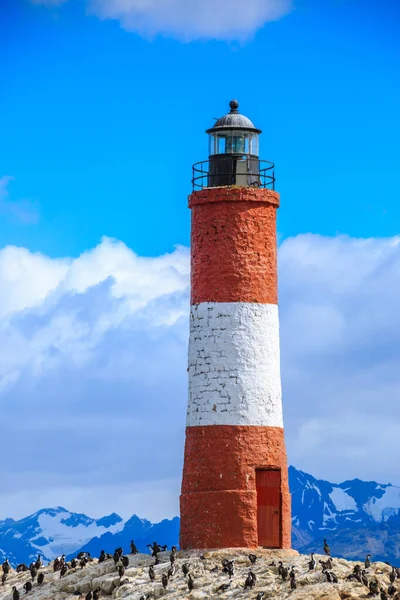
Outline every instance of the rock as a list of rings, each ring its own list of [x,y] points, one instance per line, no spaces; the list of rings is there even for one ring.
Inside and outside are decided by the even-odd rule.
[[[333,571],[339,579],[339,584],[327,583],[320,568],[312,572],[308,571],[308,557],[291,550],[256,550],[257,559],[254,565],[249,562],[247,549],[227,549],[204,552],[204,559],[200,559],[201,551],[180,551],[177,556],[175,575],[170,579],[166,590],[163,589],[161,581],[162,574],[167,572],[169,567],[169,552],[160,554],[161,563],[154,567],[156,580],[151,582],[148,575],[148,568],[155,560],[148,555],[140,554],[130,557],[130,563],[121,581],[116,571],[112,559],[99,564],[95,560],[82,569],[78,568],[69,572],[61,579],[59,573],[53,573],[51,566],[41,569],[45,574],[45,581],[41,587],[35,583],[26,600],[78,600],[74,593],[79,590],[83,595],[99,586],[101,590],[101,600],[138,600],[146,593],[150,593],[152,599],[179,600],[209,600],[214,597],[223,600],[253,600],[261,589],[265,592],[264,600],[359,600],[367,597],[368,591],[365,587],[357,582],[346,582],[347,575],[352,572],[356,563],[340,559],[333,559]],[[21,593],[21,600],[25,598],[22,585],[31,577],[29,573],[16,573],[12,570],[5,585],[0,587],[0,600],[9,600],[12,596],[11,588],[14,584]],[[381,585],[387,590],[391,568],[383,563],[374,563],[367,572],[368,580],[375,576]],[[281,559],[285,566],[295,567],[297,588],[294,592],[290,590],[289,581],[282,582],[278,575],[277,566],[270,566],[272,560],[277,565]],[[221,562],[226,558],[235,560],[235,572],[228,590],[222,593],[217,591],[219,586],[230,581],[227,574],[222,573]],[[188,564],[194,580],[195,588],[189,596],[186,578],[181,569],[183,563]],[[255,587],[251,590],[244,589],[244,582],[250,569],[255,573],[257,578]],[[215,566],[219,568],[218,572],[210,572]],[[323,557],[319,555],[316,559],[319,568],[318,560]]]

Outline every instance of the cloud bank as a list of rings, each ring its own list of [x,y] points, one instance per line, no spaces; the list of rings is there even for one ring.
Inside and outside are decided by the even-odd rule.
[[[116,510],[126,517],[134,512],[153,519],[177,515],[187,398],[187,351],[189,288],[189,249],[178,246],[173,253],[153,258],[140,257],[119,241],[104,238],[99,245],[76,258],[55,259],[21,248],[7,247],[0,251],[0,454],[8,459],[0,462],[0,480],[7,483],[0,493],[1,517],[21,516],[46,505],[62,505],[97,516]],[[400,311],[400,238],[367,240],[302,235],[284,241],[279,249],[280,305],[284,412],[289,459],[294,465],[318,476],[337,480],[356,477],[398,482],[398,441],[400,437]]]
[[[102,19],[111,19],[118,20],[124,29],[135,32],[146,37],[150,37],[160,34],[186,41],[201,39],[234,40],[242,40],[252,35],[268,22],[276,20],[289,13],[292,8],[292,0],[248,0],[244,2],[240,0],[196,0],[86,0],[88,12],[97,16]],[[49,6],[55,6],[63,4],[69,0],[32,0],[34,4],[43,4]]]

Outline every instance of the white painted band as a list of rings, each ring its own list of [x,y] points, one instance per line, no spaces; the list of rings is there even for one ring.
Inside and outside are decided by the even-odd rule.
[[[280,370],[279,326],[278,305],[253,303],[221,303],[205,302],[191,307],[190,317],[189,364],[189,397],[187,419],[187,426],[212,425],[247,425],[283,427]]]

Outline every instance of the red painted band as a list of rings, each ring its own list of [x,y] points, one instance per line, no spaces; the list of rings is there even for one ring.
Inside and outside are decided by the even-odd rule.
[[[196,426],[187,428],[181,502],[181,545],[182,549],[195,548],[251,547],[258,546],[256,475],[256,469],[278,469],[281,473],[280,496],[280,548],[291,548],[291,519],[286,452],[283,429],[274,427],[242,426]]]
[[[254,192],[265,192],[269,190],[254,190],[250,188],[239,188],[241,194],[232,196],[233,201],[218,201],[220,189],[233,193],[232,188],[211,188],[200,192],[209,199],[207,203],[192,202],[191,267],[191,304],[203,302],[252,302],[277,304],[277,253],[276,230],[276,206],[269,202],[247,201],[246,197],[253,198]]]

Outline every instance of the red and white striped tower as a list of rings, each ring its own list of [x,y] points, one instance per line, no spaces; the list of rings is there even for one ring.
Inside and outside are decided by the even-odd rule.
[[[291,519],[287,464],[282,416],[277,279],[276,212],[280,197],[274,190],[273,164],[258,159],[258,131],[251,121],[239,113],[237,101],[232,101],[230,113],[220,119],[207,132],[210,136],[210,161],[194,166],[194,191],[188,199],[192,214],[191,251],[191,294],[189,360],[189,394],[184,462],[181,499],[181,548],[268,547],[289,548],[291,543]]]

